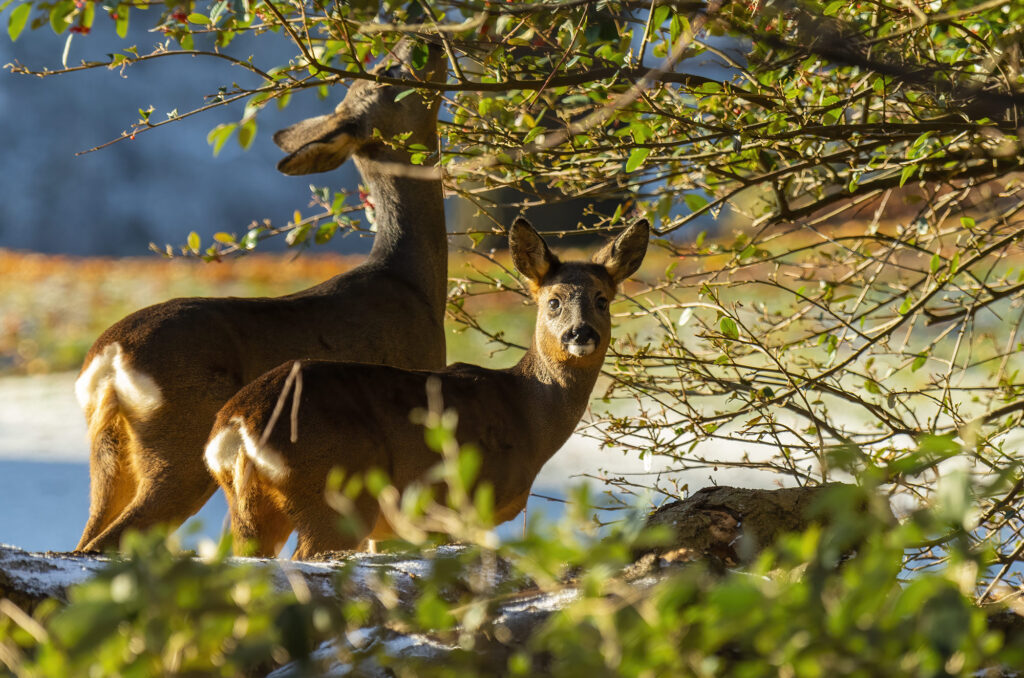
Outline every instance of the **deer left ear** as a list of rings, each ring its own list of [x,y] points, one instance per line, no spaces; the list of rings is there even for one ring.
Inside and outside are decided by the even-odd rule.
[[[641,219],[628,227],[613,241],[609,243],[594,255],[592,259],[593,263],[604,266],[617,286],[636,271],[643,261],[648,245],[650,228],[647,219]]]

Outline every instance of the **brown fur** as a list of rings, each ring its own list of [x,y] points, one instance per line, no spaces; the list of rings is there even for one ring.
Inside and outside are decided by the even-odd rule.
[[[133,313],[102,333],[83,364],[82,395],[89,398],[91,502],[89,519],[77,548],[84,551],[117,547],[124,529],[179,524],[198,510],[217,487],[202,463],[202,450],[218,409],[242,386],[283,361],[303,357],[383,363],[413,368],[442,368],[445,357],[444,317],[447,265],[447,248],[441,183],[437,178],[410,177],[395,169],[412,168],[407,151],[385,147],[372,139],[375,127],[386,136],[412,131],[406,143],[436,146],[438,98],[426,100],[417,93],[394,102],[398,89],[369,82],[354,84],[333,114],[302,122],[277,135],[288,152],[287,173],[300,174],[336,166],[352,154],[375,202],[378,231],[371,254],[362,266],[300,293],[278,298],[176,299]],[[92,362],[112,356],[111,349],[119,349],[125,370],[159,389],[159,407],[132,410],[113,394],[114,367],[87,379]],[[426,70],[417,74],[408,65],[408,46],[398,50],[399,65],[386,64],[410,77],[444,79],[444,57],[433,49]],[[343,135],[344,144],[321,143],[333,136]]]
[[[361,475],[375,468],[385,471],[399,492],[424,478],[440,457],[425,444],[422,426],[410,420],[410,411],[427,407],[427,383],[439,379],[444,406],[458,412],[457,439],[481,450],[482,462],[478,481],[493,486],[497,519],[509,520],[524,508],[532,483],[542,466],[567,440],[584,412],[606,352],[611,332],[610,312],[599,300],[611,301],[617,284],[639,267],[649,238],[647,222],[637,222],[617,239],[622,249],[596,258],[598,265],[576,262],[562,264],[544,248],[542,239],[524,222],[516,222],[511,240],[515,264],[537,290],[538,316],[532,346],[516,366],[501,371],[462,363],[433,371],[326,361],[301,361],[302,394],[299,402],[296,441],[291,441],[291,426],[280,421],[271,431],[264,451],[235,445],[237,430],[256,440],[266,429],[293,365],[286,362],[242,389],[219,412],[206,452],[208,466],[228,497],[236,550],[252,539],[260,556],[276,555],[285,526],[298,532],[297,558],[308,558],[316,553],[356,547],[367,537],[378,538],[388,533],[376,501],[365,492],[355,499],[355,512],[363,528],[354,535],[338,531],[338,515],[325,500],[325,481],[334,466],[342,468],[347,476]],[[570,353],[562,341],[585,326],[593,330],[594,352],[580,357]],[[275,462],[269,467],[237,461],[248,454],[266,455]],[[526,248],[543,253],[544,261],[521,256]],[[252,467],[251,480],[238,479],[238,470]],[[288,393],[282,412],[291,412],[294,393]],[[548,302],[555,297],[562,301],[556,310]]]

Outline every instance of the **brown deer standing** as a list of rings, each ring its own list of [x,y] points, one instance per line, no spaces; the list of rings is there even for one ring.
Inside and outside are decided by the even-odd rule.
[[[297,560],[322,552],[357,547],[365,538],[378,539],[390,534],[375,499],[365,492],[354,501],[365,535],[343,535],[337,528],[338,516],[325,499],[325,483],[331,468],[340,467],[350,476],[376,468],[384,470],[398,491],[423,478],[440,457],[426,446],[422,427],[410,421],[410,411],[426,406],[428,380],[438,378],[444,405],[458,412],[457,440],[476,445],[483,457],[478,480],[493,485],[497,521],[510,520],[524,508],[532,484],[544,463],[566,442],[582,416],[603,363],[611,332],[609,305],[618,284],[638,269],[646,252],[649,230],[646,220],[635,223],[593,257],[592,262],[560,262],[526,221],[518,219],[510,231],[510,247],[515,267],[526,277],[539,310],[532,345],[516,366],[500,370],[459,363],[438,371],[409,370],[386,366],[320,361],[300,361],[302,388],[294,421],[297,437],[293,443],[287,414],[272,429],[264,447],[256,443],[267,427],[294,364],[285,363],[242,389],[218,414],[205,454],[208,467],[227,495],[236,550],[253,540],[257,556],[275,556],[293,530],[298,532]],[[283,402],[283,413],[293,411],[293,390]]]
[[[402,89],[369,81],[354,83],[333,114],[308,119],[276,134],[274,141],[290,155],[277,166],[286,175],[330,171],[351,155],[375,203],[377,231],[371,252],[363,265],[307,290],[281,298],[179,298],[135,312],[103,332],[88,354],[75,390],[89,423],[91,494],[89,518],[77,549],[94,550],[117,546],[125,528],[143,529],[158,524],[179,525],[205,503],[217,487],[203,464],[203,448],[219,408],[244,385],[285,360],[307,357],[377,362],[412,368],[439,368],[445,366],[444,316],[447,274],[447,245],[441,181],[411,164],[408,150],[380,141],[411,132],[403,143],[436,147],[439,97],[416,94],[395,99]],[[406,43],[377,68],[394,77],[439,81],[447,77],[441,52],[431,48],[427,65],[417,72],[410,64],[410,44]]]

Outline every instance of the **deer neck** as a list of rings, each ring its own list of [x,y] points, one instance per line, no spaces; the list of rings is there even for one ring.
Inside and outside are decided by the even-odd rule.
[[[357,167],[368,189],[375,215],[376,235],[367,263],[377,263],[421,289],[438,308],[443,308],[446,292],[447,270],[447,243],[442,186],[439,173],[431,173],[431,166],[416,166],[395,160],[393,154],[381,154],[375,157],[355,157]]]
[[[534,460],[538,470],[568,439],[584,414],[603,363],[606,347],[602,348],[589,356],[586,361],[573,361],[572,364],[554,359],[538,345],[540,341],[536,335],[533,344],[517,365],[510,369],[523,380],[530,425],[539,425],[543,430],[540,437],[544,442],[543,448],[537,450],[538,458]]]

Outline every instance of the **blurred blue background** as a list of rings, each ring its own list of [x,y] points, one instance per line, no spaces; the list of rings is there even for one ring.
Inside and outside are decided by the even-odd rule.
[[[116,138],[140,117],[137,110],[155,106],[151,121],[163,120],[175,108],[181,113],[204,104],[203,95],[215,94],[219,85],[233,81],[248,87],[259,83],[245,70],[216,59],[172,55],[133,66],[124,74],[100,69],[42,78],[0,72],[0,173],[0,247],[82,255],[146,255],[149,242],[182,244],[190,231],[196,230],[207,243],[215,231],[244,233],[251,221],[267,218],[282,226],[297,207],[308,213],[309,183],[336,188],[357,186],[357,176],[350,162],[331,174],[308,177],[285,177],[274,168],[283,153],[272,144],[272,133],[302,118],[330,111],[342,93],[336,89],[329,101],[319,100],[313,91],[297,93],[284,111],[270,104],[259,117],[260,129],[248,153],[232,137],[215,158],[205,138],[217,123],[236,122],[243,112],[240,103],[151,130],[82,157],[74,154]],[[110,49],[137,45],[141,54],[150,50],[163,36],[143,30],[156,12],[134,11],[127,40],[118,40],[111,20],[99,11],[92,34],[73,36],[67,65],[86,60],[105,60]],[[59,68],[67,34],[58,37],[47,25],[34,31],[25,30],[16,43],[0,38],[0,65],[17,61],[33,68]],[[258,64],[268,67],[286,62],[292,51],[277,35],[260,36]],[[242,37],[222,51],[245,59],[253,50],[252,40]],[[349,238],[342,243],[350,251],[358,240]],[[342,249],[340,240],[328,249]]]

